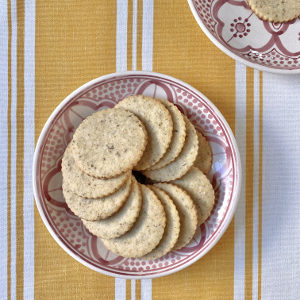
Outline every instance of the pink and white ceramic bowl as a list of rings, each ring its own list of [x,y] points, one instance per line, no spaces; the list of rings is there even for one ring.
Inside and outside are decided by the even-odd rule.
[[[230,128],[222,115],[214,105],[201,93],[189,85],[172,77],[152,72],[127,72],[107,75],[88,82],[69,95],[53,112],[43,128],[36,147],[33,164],[33,188],[37,206],[42,219],[52,236],[63,249],[78,261],[94,270],[109,275],[117,277],[141,279],[164,276],[180,270],[192,264],[208,252],[217,242],[225,231],[233,216],[239,196],[241,181],[241,167],[239,154],[234,137]],[[62,194],[61,159],[65,149],[77,127],[84,118],[96,111],[105,108],[114,106],[118,101],[132,94],[142,94],[171,101],[185,114],[206,137],[211,146],[213,154],[213,164],[209,176],[214,188],[216,196],[216,203],[212,213],[208,220],[200,227],[191,243],[182,249],[170,253],[159,259],[149,262],[136,259],[129,259],[114,255],[104,247],[100,239],[94,236],[85,229],[80,219],[71,212],[66,204]]]
[[[289,74],[296,73],[300,73],[300,18],[286,23],[273,23],[259,19],[252,11],[249,7],[246,0],[188,0],[192,12],[200,27],[212,42],[222,51],[234,59],[254,68],[264,71]]]

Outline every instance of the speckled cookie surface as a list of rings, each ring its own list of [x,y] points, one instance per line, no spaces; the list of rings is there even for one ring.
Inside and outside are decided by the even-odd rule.
[[[65,151],[62,161],[62,173],[64,184],[69,190],[78,195],[82,197],[89,198],[95,198],[104,197],[108,195],[113,193],[120,188],[131,175],[130,170],[116,177],[108,179],[103,179],[97,178],[90,176],[82,171],[76,164],[73,157],[71,148],[71,144],[69,144]]]
[[[154,192],[144,185],[141,185],[143,203],[141,213],[136,223],[130,231],[121,237],[113,239],[103,239],[103,243],[109,250],[118,255],[126,257],[141,257],[153,250],[159,243],[163,235],[166,223],[166,218],[164,209],[160,201],[154,193]]]
[[[173,249],[175,250],[183,247],[189,243],[193,237],[197,228],[198,220],[196,207],[193,201],[189,195],[181,188],[175,185],[167,183],[158,183],[154,185],[164,191],[170,196],[174,203],[178,211],[180,219],[180,231],[178,239]]]
[[[209,216],[214,205],[215,199],[214,191],[212,186],[210,182],[203,172],[194,166],[186,175],[179,179],[172,182],[177,185],[184,189],[190,195],[194,201],[197,207],[198,214],[199,224],[202,224]]]
[[[124,205],[120,209],[119,211],[112,216],[104,220],[94,221],[90,221],[82,220],[86,228],[93,234],[101,238],[109,239],[118,237],[124,234],[130,230],[134,224],[138,217],[142,206],[142,197],[140,187],[135,178],[132,176],[132,186],[131,191]]]
[[[68,190],[67,186],[63,185],[63,194],[65,199],[68,206],[74,214],[83,219],[91,221],[94,221],[107,218],[117,212],[122,206],[126,200],[130,192],[131,188],[131,176],[120,189],[114,193],[106,197],[94,199],[84,198],[75,194],[69,190]]]
[[[166,225],[163,237],[156,248],[149,253],[142,257],[142,259],[149,260],[153,260],[159,258],[163,256],[170,251],[171,251],[178,239],[180,230],[180,220],[179,215],[173,200],[169,197],[167,193],[157,187],[153,186],[149,186],[155,193],[163,204],[166,214]]]
[[[248,0],[249,5],[252,10],[262,19],[274,22],[286,22],[294,19],[300,15],[300,0]]]
[[[210,146],[208,142],[204,136],[198,131],[197,130],[198,142],[199,142],[198,153],[196,159],[194,163],[194,166],[198,168],[203,172],[206,174],[210,171],[212,163],[212,154]]]
[[[99,111],[88,117],[80,124],[74,134],[72,142],[72,150],[74,159],[78,166],[86,173],[92,176],[102,178],[107,178],[114,177],[127,171],[133,167],[141,159],[147,143],[147,133],[144,126],[140,120],[132,113],[123,109],[112,108]]]
[[[174,104],[167,100],[163,99],[157,99],[163,104],[164,104],[169,111],[171,115],[173,123],[173,130],[171,142],[164,156],[153,166],[149,169],[153,170],[161,168],[173,161],[177,157],[181,151],[184,145],[186,136],[186,126],[184,118],[182,114],[179,110]]]
[[[185,143],[182,150],[177,158],[169,164],[162,168],[155,170],[151,170],[143,171],[143,174],[147,177],[155,181],[159,181],[164,182],[174,180],[179,178],[185,175],[192,166],[196,158],[198,151],[198,139],[196,131],[193,125],[185,116],[186,126],[186,138]]]
[[[160,160],[166,152],[171,141],[173,128],[173,124],[171,115],[166,107],[162,103],[155,99],[140,95],[135,95],[124,99],[115,106],[118,108],[123,108],[128,110],[135,114],[143,123],[145,125],[148,135],[148,143],[141,159],[135,167],[136,170],[143,170],[152,166]]]

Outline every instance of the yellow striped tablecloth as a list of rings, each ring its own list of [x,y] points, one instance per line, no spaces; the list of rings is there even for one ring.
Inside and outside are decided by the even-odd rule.
[[[188,299],[300,299],[300,186],[299,182],[300,174],[300,77],[275,75],[256,71],[236,62],[221,52],[208,40],[195,21],[186,1],[174,0],[117,0],[111,1],[85,0],[0,0],[0,204],[0,299]],[[125,70],[150,70],[171,75],[189,83],[207,96],[221,111],[235,133],[240,149],[244,175],[244,182],[240,202],[234,219],[219,243],[204,257],[187,269],[167,277],[140,281],[117,279],[99,274],[83,266],[68,255],[57,245],[43,224],[34,204],[31,178],[32,160],[35,144],[43,126],[52,111],[69,93],[87,81],[105,74]]]

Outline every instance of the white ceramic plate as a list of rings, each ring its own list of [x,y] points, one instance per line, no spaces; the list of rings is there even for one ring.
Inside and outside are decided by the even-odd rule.
[[[215,45],[225,53],[234,59],[239,61],[251,67],[264,71],[287,74],[300,73],[300,18],[286,23],[274,23],[261,20],[250,9],[246,0],[188,0],[191,9],[194,16],[202,30]]]
[[[42,219],[52,236],[64,250],[78,261],[96,271],[113,276],[127,278],[152,278],[170,274],[187,267],[207,253],[218,241],[231,221],[239,196],[241,180],[241,171],[239,155],[233,134],[223,116],[207,98],[189,85],[172,77],[152,72],[126,72],[103,76],[87,83],[68,96],[54,111],[45,125],[39,138],[34,155],[33,170],[33,188],[37,206]],[[216,203],[212,213],[208,220],[198,228],[195,237],[192,242],[182,249],[170,253],[159,259],[148,262],[137,259],[129,259],[114,255],[104,247],[101,241],[87,231],[80,220],[68,209],[62,194],[61,159],[65,149],[77,127],[84,118],[96,111],[106,107],[113,107],[118,101],[131,94],[142,94],[158,98],[164,98],[176,104],[179,108],[195,125],[206,137],[210,144],[213,152],[213,164],[209,177],[214,187],[216,198]]]

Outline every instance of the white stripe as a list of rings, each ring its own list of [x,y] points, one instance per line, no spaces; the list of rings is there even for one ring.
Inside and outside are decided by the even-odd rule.
[[[23,181],[24,190],[23,195],[24,248],[24,290],[23,298],[27,300],[34,299],[34,201],[32,189],[32,161],[35,143],[35,128],[34,124],[35,120],[35,0],[25,0],[24,39],[24,167],[23,171],[24,176]]]
[[[12,25],[11,48],[11,275],[11,300],[16,299],[16,236],[16,167],[17,139],[17,122],[16,118],[17,106],[17,13],[16,0],[11,0],[11,21]]]
[[[142,280],[141,281],[141,300],[151,300],[152,298],[152,280],[150,279],[144,279]]]
[[[127,30],[128,8],[128,0],[117,0],[117,21],[116,44],[116,72],[127,71]],[[117,300],[122,299],[126,299],[126,279],[115,278],[115,299]]]
[[[128,7],[128,1],[126,0],[117,0],[117,22],[116,43],[116,70],[117,72],[126,71],[127,69],[127,29]]]
[[[118,300],[126,300],[126,281],[125,279],[115,278],[115,299]]]
[[[254,70],[254,125],[253,140],[254,146],[253,153],[254,157],[253,166],[253,258],[252,291],[252,300],[258,299],[258,249],[259,227],[259,149],[259,145],[260,113],[260,88],[259,71]]]
[[[137,0],[133,0],[133,15],[132,32],[132,70],[136,70],[137,66]]]
[[[135,292],[136,284],[136,280],[131,280],[131,300],[135,300]]]
[[[143,0],[143,25],[142,46],[142,69],[146,71],[152,71],[153,67],[153,0]]]
[[[142,70],[152,70],[153,40],[153,0],[143,0],[143,23],[142,46]],[[122,71],[127,69],[127,21],[128,5],[127,1],[123,1],[117,0],[117,44],[117,63],[116,67],[117,71]],[[137,31],[137,1],[134,0],[133,5],[133,21],[132,62],[132,67],[134,71],[136,68],[136,59],[137,37],[136,39]],[[115,278],[115,299],[126,299],[126,280]],[[141,280],[141,299],[145,300],[152,299],[152,282],[151,278],[146,280]],[[135,281],[131,280],[131,295],[132,299],[135,299]],[[120,50],[126,44],[126,49]]]
[[[299,104],[300,86],[300,75],[282,76],[264,72],[263,83],[263,150],[262,215],[262,266],[261,299],[267,300],[292,299],[300,299],[300,229],[300,186],[299,182],[300,174],[300,108]]]
[[[153,15],[154,5],[153,0],[143,0],[143,19],[142,42],[142,70],[153,71]],[[152,279],[142,279],[141,282],[141,300],[152,300]]]
[[[236,117],[235,126],[235,135],[239,148],[241,159],[243,178],[241,194],[235,217],[234,226],[235,226],[234,247],[234,299],[237,300],[244,299],[245,277],[245,173],[246,151],[246,68],[243,64],[236,62],[235,79],[236,77],[236,104],[235,119]]]
[[[0,159],[0,232],[1,230],[0,239],[0,299],[7,299],[7,252],[8,254],[7,235],[7,164],[8,134],[7,121],[8,99],[8,29],[7,6],[7,1],[5,0],[0,1],[0,42],[1,40],[0,49],[0,93],[1,97],[0,114],[0,152],[1,150]]]

